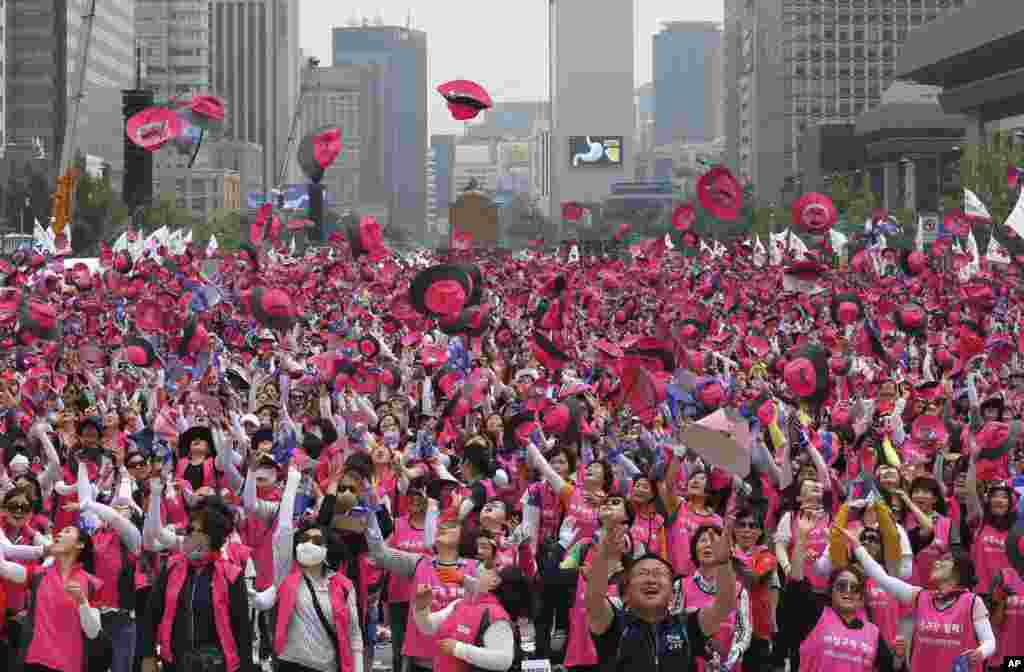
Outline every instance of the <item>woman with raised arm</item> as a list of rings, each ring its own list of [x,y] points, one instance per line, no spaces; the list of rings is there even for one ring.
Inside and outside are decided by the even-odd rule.
[[[928,589],[912,585],[888,575],[863,546],[857,536],[847,530],[842,530],[866,574],[902,603],[913,607],[914,625],[911,656],[911,672],[929,672],[936,670],[952,669],[958,658],[963,657],[972,672],[981,672],[984,661],[995,653],[996,643],[986,606],[980,597],[969,590],[973,572],[968,557],[948,554],[932,563]]]

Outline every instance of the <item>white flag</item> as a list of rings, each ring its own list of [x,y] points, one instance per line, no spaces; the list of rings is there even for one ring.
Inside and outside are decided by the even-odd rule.
[[[767,252],[759,236],[755,236],[753,259],[755,267],[763,267],[767,260]]]
[[[703,239],[700,239],[699,252],[702,255],[706,253],[713,256],[713,251],[706,243]]]
[[[675,249],[674,243],[672,242],[670,234],[666,233],[665,235],[664,242],[666,249]]]
[[[1005,222],[1005,225],[1011,229],[1020,237],[1024,238],[1024,197],[1018,197],[1015,207]],[[1024,190],[1021,195],[1024,196]]]
[[[991,222],[991,216],[987,208],[976,194],[970,190],[965,188],[964,191],[964,213],[968,218]]]
[[[797,258],[802,258],[809,253],[809,249],[799,236],[792,234],[789,239],[789,249],[794,252]]]
[[[116,254],[117,253],[124,251],[128,249],[128,243],[127,232],[123,232],[117,239],[114,244],[112,248],[112,252]]]
[[[719,241],[715,241],[715,244],[713,252],[715,258],[721,258],[725,256],[728,251],[726,247]]]
[[[831,246],[836,255],[842,255],[849,241],[847,236],[833,228],[829,230]]]
[[[208,242],[206,250],[206,255],[209,257],[214,255],[218,249],[218,243],[215,234],[212,234]]]
[[[915,239],[915,250],[919,252],[924,252],[924,234],[923,217],[919,215],[918,219],[917,228]]]
[[[985,256],[988,261],[1001,264],[1011,264],[1011,259],[1005,247],[1001,245],[993,234],[989,239]]]
[[[48,230],[44,230],[37,219],[35,221],[33,235],[34,241],[34,245],[40,252],[51,254],[55,254],[55,249],[53,236],[48,234]]]
[[[980,272],[980,252],[972,229],[968,235],[966,252],[970,255],[971,259],[969,264],[972,276]]]
[[[289,254],[291,257],[295,257],[296,247],[296,236],[292,235],[290,243],[290,247]]]

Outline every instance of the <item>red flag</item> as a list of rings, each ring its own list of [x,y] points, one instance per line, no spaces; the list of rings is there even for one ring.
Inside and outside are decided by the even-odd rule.
[[[260,209],[255,220],[250,227],[250,242],[255,245],[259,245],[263,242],[265,229],[268,218],[271,216],[272,208],[272,203],[265,203]]]

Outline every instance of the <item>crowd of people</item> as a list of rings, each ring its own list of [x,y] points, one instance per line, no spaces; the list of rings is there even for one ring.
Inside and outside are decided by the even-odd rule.
[[[1024,652],[1024,547],[1017,527],[1024,372],[1020,364],[1022,298],[1014,265],[985,267],[965,279],[941,245],[923,253],[865,247],[846,265],[813,251],[767,263],[748,242],[682,251],[661,237],[597,257],[566,248],[507,253],[484,248],[394,255],[366,219],[300,258],[269,245],[207,255],[200,248],[103,251],[98,273],[26,250],[0,265],[0,432],[0,666],[31,672],[246,672],[270,661],[282,672],[371,672],[380,641],[390,641],[395,671],[511,670],[538,659],[573,670],[836,671],[982,671]]]

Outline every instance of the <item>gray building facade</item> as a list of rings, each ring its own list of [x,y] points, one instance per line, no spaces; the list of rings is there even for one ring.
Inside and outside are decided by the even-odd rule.
[[[135,23],[142,59],[142,87],[154,91],[158,97],[184,96],[208,92],[210,84],[210,0],[135,0]]]
[[[559,239],[572,232],[562,231],[561,206],[563,202],[596,203],[608,196],[614,182],[632,179],[635,171],[634,144],[636,119],[634,57],[635,31],[634,20],[635,0],[606,0],[598,10],[590,0],[559,0],[550,4],[550,50],[552,117],[550,156],[551,197],[549,203],[549,214],[558,231],[548,232],[548,236]],[[604,146],[603,157],[598,157],[600,146]],[[589,145],[593,158],[584,150]]]
[[[725,6],[725,43],[726,81],[737,81],[726,96],[727,160],[739,175],[752,180],[761,202],[783,202],[804,192],[799,161],[801,138],[811,125],[853,123],[860,114],[879,107],[883,93],[894,80],[896,55],[909,32],[964,4],[964,0],[824,0],[812,3],[802,0],[727,0]]]
[[[210,92],[224,99],[227,110],[224,132],[225,139],[255,143],[264,147],[263,189],[267,191],[281,183],[293,183],[299,179],[299,172],[293,156],[286,156],[291,123],[299,95],[300,59],[298,24],[298,0],[210,0]],[[286,167],[284,179],[279,181],[281,165]]]
[[[664,23],[661,31],[653,36],[654,114],[654,145],[664,145],[674,142],[693,142],[710,141],[721,135],[723,99],[722,31],[718,23],[674,21]]]
[[[386,203],[389,227],[398,226],[414,241],[425,237],[427,207],[426,168],[425,159],[428,147],[427,99],[428,91],[427,64],[427,36],[424,32],[403,27],[375,25],[334,28],[332,38],[333,64],[370,68],[374,74],[366,98],[372,118],[366,120],[363,150],[366,154],[360,178],[363,202]]]

